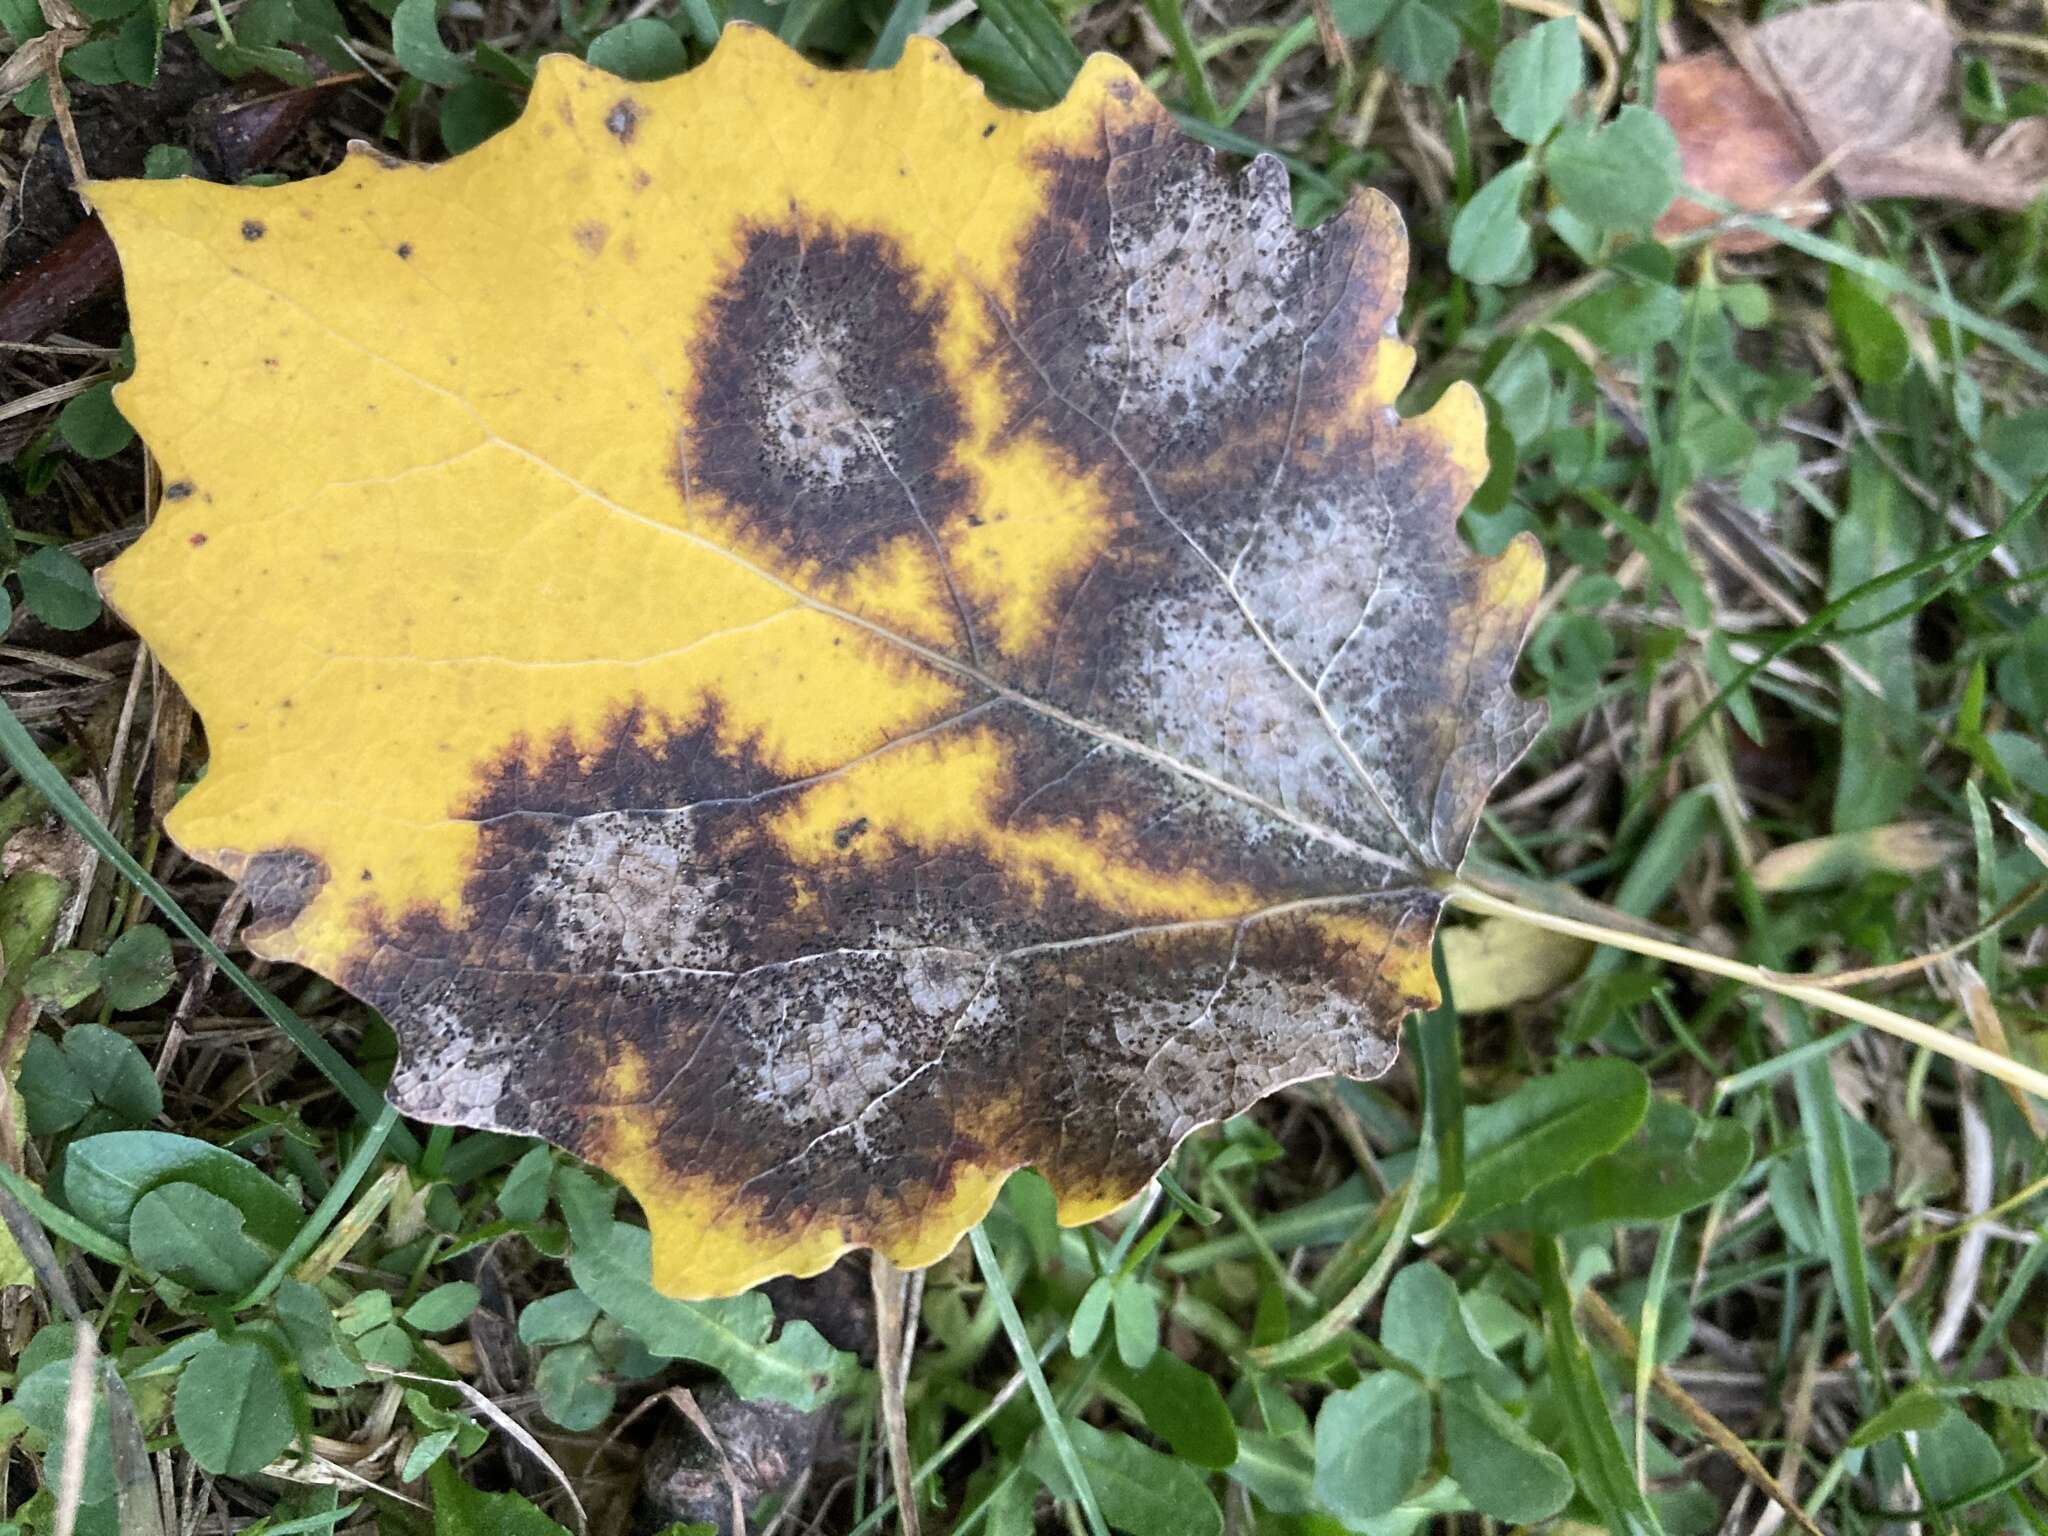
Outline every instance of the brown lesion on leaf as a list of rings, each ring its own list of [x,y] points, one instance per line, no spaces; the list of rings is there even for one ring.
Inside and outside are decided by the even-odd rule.
[[[637,1177],[728,1191],[727,1216],[773,1233],[819,1225],[883,1237],[971,1174],[1036,1162],[1073,1192],[1140,1183],[1190,1124],[1242,1108],[1288,1073],[1376,1069],[1391,1051],[1389,983],[1347,958],[1333,930],[1276,914],[1247,923],[1141,921],[1069,881],[1005,864],[977,847],[892,844],[889,806],[874,805],[831,826],[822,862],[794,860],[769,824],[805,793],[729,734],[715,705],[680,724],[637,702],[617,713],[600,738],[515,744],[485,771],[464,814],[480,836],[458,923],[429,911],[382,918],[375,943],[343,980],[399,1024],[407,1058],[393,1088],[403,1108],[532,1130],[599,1162],[651,1156]],[[1249,908],[1338,901],[1380,873],[1245,821],[1231,802],[1195,796],[1160,767],[1110,752],[1018,705],[990,705],[962,727],[996,732],[1011,770],[994,822],[1027,835],[1123,828],[1119,853],[1133,885],[1193,873],[1258,892]],[[1430,897],[1404,890],[1355,904],[1384,928]],[[1120,1102],[1115,1115],[1078,1113],[1107,1090]],[[1347,998],[1343,1029],[1316,998]]]
[[[977,616],[952,581],[939,528],[972,510],[973,486],[954,463],[967,421],[938,354],[947,319],[943,299],[924,292],[910,263],[888,234],[798,221],[748,228],[688,352],[693,387],[683,412],[671,479],[685,502],[707,494],[819,586],[843,580],[890,548],[935,575],[937,611],[951,616],[945,648],[964,659],[978,660]]]
[[[240,229],[242,239],[247,242],[254,242],[262,239],[267,232],[266,225],[261,220],[249,219],[242,222]]]
[[[242,890],[248,899],[255,918],[246,933],[254,943],[288,929],[319,894],[331,876],[326,862],[304,849],[282,848],[262,852],[246,859],[240,871]]]
[[[164,500],[174,502],[182,501],[192,496],[196,488],[191,480],[179,479],[166,484],[163,489],[162,496]]]
[[[605,129],[622,145],[629,145],[635,137],[641,120],[642,109],[630,98],[620,98],[608,111],[604,120]]]
[[[602,253],[610,237],[609,226],[598,220],[586,220],[576,225],[571,233],[578,246],[588,255],[594,257]]]

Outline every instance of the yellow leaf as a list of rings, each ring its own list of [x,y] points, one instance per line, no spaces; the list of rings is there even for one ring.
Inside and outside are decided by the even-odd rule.
[[[213,761],[168,825],[186,850],[250,884],[259,953],[319,969],[385,1011],[405,1044],[393,1100],[425,1119],[540,1133],[619,1176],[648,1212],[657,1285],[678,1296],[722,1295],[870,1244],[907,1266],[944,1255],[1016,1166],[1038,1166],[1074,1223],[1120,1204],[1188,1132],[1306,1076],[1384,1071],[1402,1011],[1431,1001],[1435,881],[1458,864],[1486,793],[1538,728],[1508,682],[1542,574],[1533,541],[1479,562],[1456,539],[1457,510],[1484,472],[1482,407],[1463,385],[1414,421],[1391,410],[1413,358],[1393,333],[1406,253],[1398,216],[1370,192],[1315,232],[1297,232],[1277,163],[1226,177],[1115,59],[1092,59],[1062,105],[1036,115],[998,108],[929,41],[887,73],[821,73],[763,33],[735,26],[701,69],[646,85],[549,58],[517,125],[448,165],[421,169],[358,153],[327,177],[273,189],[130,181],[93,189],[124,262],[140,367],[119,400],[163,463],[163,512],[103,584],[203,713]]]
[[[1440,939],[1451,998],[1462,1015],[1498,1011],[1547,995],[1578,976],[1593,949],[1585,940],[1506,918],[1493,918],[1442,930]]]

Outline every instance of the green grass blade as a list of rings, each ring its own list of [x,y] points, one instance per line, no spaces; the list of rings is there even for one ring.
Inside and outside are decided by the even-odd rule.
[[[2043,480],[1995,531],[1933,552],[1857,585],[1814,612],[1805,622],[1764,647],[1756,658],[1742,667],[1679,732],[1665,752],[1659,774],[1668,770],[1695,737],[1751,679],[1786,653],[1824,636],[1840,639],[1876,631],[1927,607],[1951,589],[2036,516],[2048,496],[2048,480]],[[1929,593],[1899,605],[1873,621],[1835,629],[1836,622],[1865,599],[1938,569],[1952,560],[1960,561]]]
[[[1535,1239],[1535,1261],[1542,1297],[1546,1354],[1564,1414],[1579,1488],[1600,1512],[1609,1531],[1625,1536],[1662,1536],[1662,1526],[1632,1474],[1607,1401],[1576,1323],[1559,1241],[1551,1236]]]
[[[895,0],[865,60],[865,67],[870,70],[889,69],[900,59],[909,38],[923,23],[929,11],[929,0]]]
[[[1424,1116],[1420,1144],[1434,1165],[1437,1198],[1433,1209],[1421,1215],[1423,1241],[1450,1223],[1463,1205],[1466,1187],[1466,1127],[1459,1017],[1443,966],[1441,944],[1437,945],[1434,957],[1438,983],[1444,1001],[1434,1010],[1413,1015],[1409,1032],[1422,1082]],[[1426,1182],[1427,1171],[1419,1160],[1410,1179]]]
[[[1213,122],[1219,119],[1219,109],[1187,21],[1182,0],[1146,0],[1146,9],[1168,40],[1186,92],[1189,109],[1198,117]]]
[[[1269,155],[1281,161],[1299,186],[1314,190],[1341,207],[1348,194],[1346,189],[1300,156],[1277,149],[1252,136],[1205,120],[1191,113],[1176,111],[1174,115],[1180,127],[1193,138],[1214,148],[1246,157]]]
[[[121,1244],[56,1206],[26,1178],[0,1162],[0,1186],[48,1232],[109,1263],[126,1268],[133,1265],[132,1258]]]
[[[1064,97],[1081,67],[1083,58],[1059,19],[1042,0],[981,0],[979,10],[1010,44],[1054,102]]]
[[[1837,242],[1764,214],[1745,214],[1715,195],[1687,185],[1681,195],[1730,218],[1729,227],[1758,229],[1787,248],[1849,272],[1884,291],[1903,297],[1958,329],[1992,345],[2041,374],[2048,374],[2048,354],[2037,349],[2022,332],[2005,324],[1983,318],[1964,305],[1908,278],[1892,263],[1867,256]]]
[[[969,1233],[977,1265],[1000,1317],[1056,1455],[1076,1491],[1091,1536],[1107,1536],[1107,1529],[1084,1469],[1065,1426],[1065,1420],[1045,1378],[1038,1356],[984,1227],[977,1225]]]
[[[1657,1357],[1657,1341],[1661,1324],[1662,1303],[1669,1284],[1682,1224],[1682,1216],[1664,1223],[1654,1255],[1636,1331],[1639,1344],[1636,1354],[1633,1388],[1635,1402],[1633,1454],[1638,1488],[1647,1489],[1647,1421]]]

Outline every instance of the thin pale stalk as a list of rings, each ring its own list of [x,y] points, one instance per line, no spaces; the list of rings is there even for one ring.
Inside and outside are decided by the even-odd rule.
[[[1518,906],[1462,881],[1451,882],[1446,899],[1464,910],[1510,919],[1733,980],[1878,1029],[1904,1041],[1972,1068],[2048,1101],[2048,1074],[1903,1014],[1820,985],[1668,941],[1653,939],[1628,931]]]

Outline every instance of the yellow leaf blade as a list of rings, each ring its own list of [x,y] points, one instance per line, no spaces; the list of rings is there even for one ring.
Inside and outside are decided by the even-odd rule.
[[[108,599],[155,647],[206,719],[213,764],[168,823],[186,849],[250,883],[260,952],[320,969],[385,1011],[405,1045],[393,1099],[423,1118],[543,1134],[618,1175],[649,1213],[658,1284],[678,1295],[722,1295],[870,1244],[907,1266],[943,1255],[1016,1166],[1040,1166],[1077,1222],[1127,1199],[1187,1132],[1305,1076],[1385,1070],[1402,1010],[1434,1000],[1429,934],[1486,792],[1538,726],[1507,683],[1543,574],[1532,540],[1479,562],[1456,541],[1455,515],[1484,472],[1482,408],[1462,385],[1414,421],[1391,411],[1413,357],[1393,334],[1405,250],[1392,207],[1369,193],[1316,232],[1296,231],[1276,165],[1226,178],[1115,60],[1092,60],[1063,104],[1038,115],[994,108],[934,44],[885,73],[824,74],[753,29],[735,27],[696,73],[646,86],[549,59],[518,125],[433,169],[356,156],[326,178],[274,189],[117,182],[94,189],[126,268],[140,366],[120,400],[163,463],[166,502],[147,536],[103,574]]]

